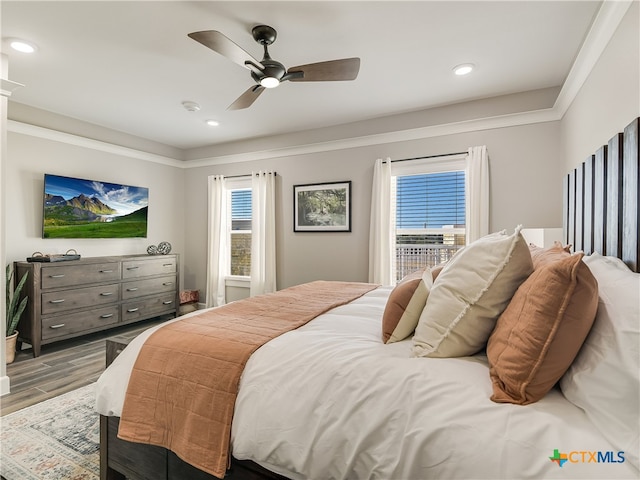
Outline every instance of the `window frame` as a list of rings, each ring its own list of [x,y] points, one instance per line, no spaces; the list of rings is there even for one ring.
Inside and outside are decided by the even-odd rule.
[[[391,218],[390,220],[393,231],[394,246],[398,235],[396,215],[397,207],[397,177],[453,172],[464,172],[465,178],[465,211],[467,202],[468,188],[466,162],[467,155],[463,154],[450,156],[419,159],[409,161],[391,162]],[[437,234],[449,234],[464,235],[466,245],[467,222],[465,217],[465,228],[448,228],[438,229]],[[394,253],[392,264],[394,272],[394,278],[398,279],[398,266],[396,263],[396,253]],[[394,247],[397,252],[397,245]],[[468,212],[464,214],[467,216]]]
[[[232,205],[232,192],[242,190],[250,190],[253,198],[252,179],[249,177],[227,179],[227,216],[228,254],[229,262],[227,270],[227,275],[225,275],[225,285],[229,287],[248,287],[250,280],[250,275],[231,275],[232,247],[232,235],[239,233],[247,233],[252,234],[252,230],[233,230]]]

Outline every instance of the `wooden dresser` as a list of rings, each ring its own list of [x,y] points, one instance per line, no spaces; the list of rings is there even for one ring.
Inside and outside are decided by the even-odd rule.
[[[42,263],[38,262],[16,262],[16,279],[21,278],[27,270],[29,275],[23,294],[28,295],[29,301],[18,327],[20,342],[29,342],[33,347],[34,358],[38,356],[42,345],[162,315],[176,314],[179,303],[179,254],[153,256],[145,255],[95,257],[65,262]]]

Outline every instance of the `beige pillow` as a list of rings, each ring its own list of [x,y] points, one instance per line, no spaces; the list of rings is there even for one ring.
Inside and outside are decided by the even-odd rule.
[[[434,284],[413,337],[413,356],[424,357],[456,357],[472,355],[484,348],[498,318],[519,286],[533,271],[531,256],[526,242],[520,233],[520,225],[511,236],[504,231],[488,235],[470,244],[456,254],[443,269]]]
[[[552,248],[541,256],[539,265],[534,272],[518,289],[509,305],[499,319],[495,328],[488,341],[487,352],[493,389],[492,401],[503,403],[528,404],[540,400],[556,383],[570,366],[581,347],[594,322],[598,303],[598,289],[596,280],[587,266],[582,260],[583,254],[570,255],[560,247]]]
[[[411,335],[414,331],[427,299],[433,282],[442,269],[441,265],[417,271],[404,277],[391,293],[387,301],[382,321],[382,338],[384,343],[391,343],[403,340]]]

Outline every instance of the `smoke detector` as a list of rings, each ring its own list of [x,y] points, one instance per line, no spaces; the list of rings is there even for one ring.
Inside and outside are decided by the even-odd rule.
[[[201,109],[200,105],[195,102],[191,101],[183,101],[182,104],[185,109],[190,112],[195,112],[200,110]]]

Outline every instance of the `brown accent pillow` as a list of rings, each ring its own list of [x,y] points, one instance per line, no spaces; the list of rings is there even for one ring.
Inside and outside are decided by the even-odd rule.
[[[390,343],[402,340],[413,333],[425,304],[429,293],[432,282],[427,285],[423,281],[423,275],[428,270],[431,274],[432,281],[434,282],[444,265],[438,265],[432,269],[422,269],[405,276],[392,291],[387,301],[382,319],[382,339],[384,343]],[[398,327],[404,315],[405,319],[402,326]],[[413,322],[415,316],[415,325]]]
[[[557,260],[571,254],[572,245],[563,246],[560,242],[554,240],[553,246],[546,249],[531,243],[529,244],[529,248],[532,258],[534,269],[543,264]]]
[[[594,321],[598,303],[597,281],[582,259],[583,253],[571,255],[556,246],[549,249],[538,258],[538,265],[529,278],[522,283],[498,321],[488,341],[487,352],[493,389],[492,401],[500,403],[528,404],[540,400],[556,383],[570,366],[588,334]]]

